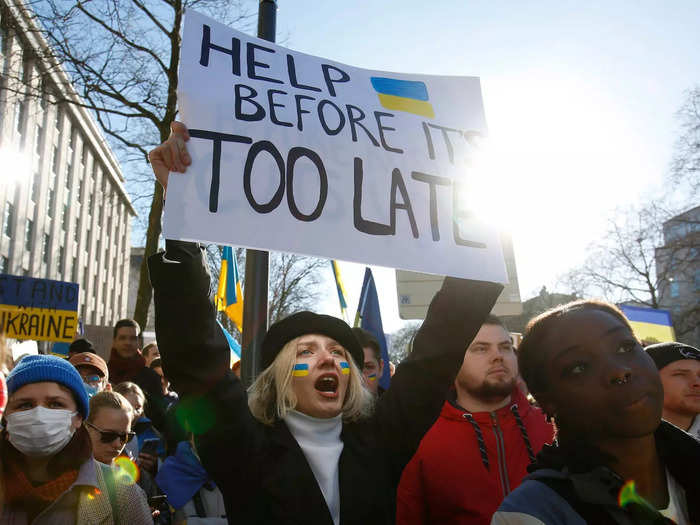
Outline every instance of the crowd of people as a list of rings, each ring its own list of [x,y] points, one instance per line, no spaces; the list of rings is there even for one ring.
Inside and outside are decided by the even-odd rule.
[[[385,364],[374,335],[332,316],[300,311],[270,326],[261,345],[262,370],[247,390],[242,384],[211,298],[211,282],[201,245],[167,239],[165,249],[148,260],[155,305],[156,342],[143,346],[139,324],[128,318],[115,322],[109,358],[105,361],[86,338],[72,342],[67,359],[48,355],[27,355],[0,372],[0,410],[4,409],[0,453],[0,524],[310,524],[657,524],[700,525],[700,350],[680,343],[660,343],[643,348],[623,314],[614,305],[586,299],[557,307],[531,320],[518,347],[502,321],[490,314],[502,287],[494,283],[448,278],[431,302],[426,318],[385,391],[378,386]],[[171,138],[150,154],[157,180],[167,189],[168,173],[187,171],[186,127],[175,122]]]

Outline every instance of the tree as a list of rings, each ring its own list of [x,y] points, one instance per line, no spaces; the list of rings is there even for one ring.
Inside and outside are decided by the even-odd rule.
[[[576,295],[580,297],[603,297],[612,302],[618,303],[626,301],[631,301],[654,308],[659,308],[659,283],[665,277],[656,273],[654,257],[655,248],[663,242],[662,219],[665,215],[659,208],[653,205],[618,213],[615,217],[609,219],[607,231],[601,239],[590,244],[587,250],[589,255],[581,266],[570,271],[562,278],[563,284]]]
[[[42,65],[39,79],[23,79],[21,91],[13,94],[23,97],[36,97],[54,104],[76,104],[91,110],[127,171],[128,185],[142,214],[148,216],[145,238],[145,255],[141,266],[134,318],[145,326],[152,293],[147,270],[147,258],[157,250],[160,235],[163,197],[160,185],[154,182],[147,164],[147,151],[168,137],[171,124],[177,113],[176,100],[181,32],[185,8],[192,8],[210,15],[225,24],[240,27],[249,21],[250,15],[237,0],[31,0],[23,4],[15,0],[11,7],[29,21],[30,29],[50,44],[44,55],[36,57]],[[67,98],[60,94],[71,90],[56,90],[50,85],[51,68],[63,68],[80,98]]]
[[[568,272],[560,281],[578,297],[602,297],[613,303],[629,302],[651,308],[671,308],[674,325],[678,339],[693,337],[700,309],[696,295],[691,294],[691,299],[685,302],[672,301],[676,294],[671,290],[681,282],[686,282],[688,287],[697,287],[697,283],[691,283],[697,276],[700,245],[700,215],[698,208],[681,214],[664,209],[659,204],[654,203],[620,212],[609,220],[606,234],[598,241],[591,244],[588,249],[589,254],[583,265]]]
[[[696,86],[688,92],[685,102],[677,114],[680,124],[680,134],[675,146],[675,150],[670,177],[670,183],[687,189],[689,193],[687,197],[689,202],[696,201],[700,191],[700,86]]]
[[[421,322],[410,322],[391,335],[389,353],[390,359],[393,363],[397,364],[407,357],[411,350],[413,339],[421,326]]]
[[[323,271],[328,271],[329,265],[328,260],[294,254],[275,252],[270,252],[268,296],[268,318],[270,325],[295,312],[306,309],[313,310],[323,294],[325,279]],[[218,278],[221,261],[221,251],[217,245],[209,245],[206,250],[208,267],[213,279],[212,285],[215,290],[218,286]],[[245,250],[238,247],[235,251],[240,278],[244,287],[245,267]],[[230,333],[236,334],[237,330],[232,322],[223,314],[221,321]]]

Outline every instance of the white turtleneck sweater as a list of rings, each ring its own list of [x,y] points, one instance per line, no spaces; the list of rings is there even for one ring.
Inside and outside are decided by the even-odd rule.
[[[335,525],[339,524],[340,499],[339,490],[339,459],[344,446],[340,438],[342,427],[342,415],[327,419],[315,418],[296,411],[289,411],[284,419],[285,423],[302,450],[309,464],[323,495]]]

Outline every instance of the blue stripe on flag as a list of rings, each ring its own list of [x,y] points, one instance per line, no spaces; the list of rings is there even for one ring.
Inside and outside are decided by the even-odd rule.
[[[671,318],[670,314],[667,310],[663,310],[625,305],[621,305],[620,308],[629,321],[653,324],[667,326],[672,326]]]
[[[237,303],[236,288],[236,284],[238,281],[238,277],[237,266],[233,257],[233,252],[231,246],[225,246],[223,250],[223,259],[225,259],[227,264],[226,283],[226,306]]]
[[[390,373],[388,348],[381,318],[378,296],[372,273],[370,268],[366,268],[357,314],[360,321],[359,326],[373,334],[378,342],[380,347],[382,359],[384,363],[383,373],[379,380],[380,386],[384,389],[388,389],[391,380]],[[362,363],[357,363],[359,368],[362,368]]]
[[[371,82],[373,87],[378,93],[417,100],[424,101],[429,101],[428,92],[425,83],[420,81],[410,81],[394,79],[382,77],[371,77]]]

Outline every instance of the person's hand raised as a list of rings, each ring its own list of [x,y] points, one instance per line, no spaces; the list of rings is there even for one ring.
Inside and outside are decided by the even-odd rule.
[[[170,171],[184,173],[191,162],[191,157],[187,151],[186,144],[190,137],[186,126],[182,122],[175,121],[170,124],[171,133],[168,139],[149,153],[149,159],[155,176],[158,181],[164,187],[164,195],[167,188],[168,178]]]

